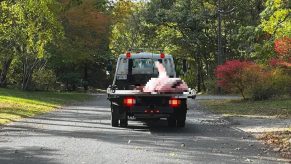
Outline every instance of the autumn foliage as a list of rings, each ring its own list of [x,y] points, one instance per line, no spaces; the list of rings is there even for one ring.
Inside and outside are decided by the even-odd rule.
[[[291,67],[291,56],[288,60],[284,60],[279,58],[271,58],[269,61],[269,65],[273,67],[277,67],[286,68]]]
[[[68,24],[66,27],[68,35],[79,44],[84,47],[93,48],[93,49],[97,47],[100,48],[107,42],[109,32],[110,20],[109,16],[100,12],[95,8],[93,0],[85,0],[81,5],[70,8],[70,10],[66,11],[65,16],[65,18]]]
[[[274,67],[291,67],[291,38],[287,37],[283,37],[285,38],[276,39],[274,45],[274,49],[277,54],[277,56],[276,58],[272,58],[269,62],[270,65]]]
[[[283,56],[284,55],[290,55],[291,53],[291,38],[287,37],[283,37],[285,38],[282,38],[275,40],[275,47],[274,45],[276,53]]]

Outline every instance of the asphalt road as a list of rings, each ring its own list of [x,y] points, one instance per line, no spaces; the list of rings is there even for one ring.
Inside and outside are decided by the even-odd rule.
[[[62,109],[33,118],[24,119],[18,122],[12,123],[0,129],[0,164],[4,164],[8,163],[15,164],[23,163],[28,164],[42,164],[40,163],[55,164],[64,163],[69,164],[122,163],[232,163],[286,163],[275,153],[269,152],[267,148],[247,134],[233,128],[229,123],[218,116],[206,112],[197,105],[193,100],[189,101],[189,105],[190,109],[188,113],[186,127],[182,129],[172,128],[168,128],[165,120],[147,124],[135,121],[129,121],[129,128],[113,128],[110,124],[110,113],[109,104],[104,96],[96,96],[95,100],[69,106]]]

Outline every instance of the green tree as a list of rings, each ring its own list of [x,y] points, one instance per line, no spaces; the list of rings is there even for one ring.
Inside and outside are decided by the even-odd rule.
[[[45,0],[41,1],[27,0],[19,0],[15,5],[16,11],[19,15],[19,25],[22,29],[20,38],[18,38],[20,42],[18,46],[18,54],[23,66],[22,89],[25,90],[29,89],[30,84],[32,79],[32,75],[35,69],[40,68],[46,63],[45,59],[47,56],[46,48],[49,44],[54,43],[54,41],[62,37],[62,27],[58,20],[58,9],[60,6],[60,4],[54,0]]]
[[[25,90],[29,89],[30,84],[34,70],[39,68],[43,66],[46,62],[47,53],[46,51],[46,47],[62,36],[62,27],[58,20],[58,13],[59,3],[54,0],[35,1],[33,0],[20,0],[18,1],[7,1],[1,2],[1,10],[6,11],[1,13],[1,17],[3,22],[0,27],[0,33],[5,34],[1,36],[1,47],[3,53],[3,49],[12,49],[4,54],[4,61],[3,67],[7,67],[1,71],[3,72],[7,71],[10,64],[14,55],[16,59],[21,61],[22,65],[22,89]]]
[[[107,3],[98,3],[93,0],[84,0],[79,3],[75,3],[68,5],[74,1],[69,1],[63,4],[65,9],[62,14],[62,23],[64,27],[65,39],[57,46],[52,46],[49,51],[51,55],[48,64],[51,69],[55,70],[59,81],[65,84],[67,90],[74,90],[78,87],[83,86],[85,90],[89,89],[89,86],[102,87],[106,84],[106,64],[111,54],[108,47],[110,31],[111,19],[106,8]],[[106,5],[103,7],[99,5]]]
[[[285,36],[291,37],[291,16],[290,1],[286,0],[267,0],[265,3],[265,9],[261,14],[261,19],[262,17],[261,24],[261,28],[266,32],[272,35],[276,38],[287,37]]]
[[[142,19],[141,12],[143,8],[142,3],[136,3],[129,0],[118,0],[114,6],[112,10],[112,24],[111,29],[112,29],[110,41],[110,48],[113,54],[118,55],[125,52],[126,51],[131,48],[140,48],[144,42],[145,39],[143,34],[142,29],[144,26]]]
[[[6,78],[13,59],[15,55],[15,49],[17,42],[17,37],[19,30],[20,29],[16,26],[17,16],[13,13],[12,2],[10,1],[4,1],[0,3],[0,87],[4,87],[6,83]]]
[[[264,7],[265,7],[260,14],[260,24],[252,31],[257,31],[257,32],[254,36],[256,41],[252,43],[253,52],[252,50],[252,55],[256,58],[258,62],[262,63],[266,63],[269,59],[276,56],[274,44],[275,40],[278,39],[286,37],[291,37],[291,18],[290,11],[291,13],[290,5],[290,1],[288,4],[288,0],[267,0],[267,1],[263,3]]]

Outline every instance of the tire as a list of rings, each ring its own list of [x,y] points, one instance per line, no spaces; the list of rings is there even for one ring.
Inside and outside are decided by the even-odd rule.
[[[177,121],[177,126],[178,128],[182,128],[185,127],[186,116],[186,112],[182,113],[178,116]]]
[[[120,126],[123,127],[127,127],[128,125],[128,120],[127,115],[125,119],[121,119],[120,122]]]
[[[117,114],[116,107],[115,109],[112,105],[111,110],[111,123],[112,127],[118,127],[119,123],[118,112]]]
[[[168,127],[175,127],[176,125],[176,119],[175,119],[171,117],[167,119],[168,123]]]
[[[185,120],[177,120],[177,126],[178,128],[182,128],[185,127]]]

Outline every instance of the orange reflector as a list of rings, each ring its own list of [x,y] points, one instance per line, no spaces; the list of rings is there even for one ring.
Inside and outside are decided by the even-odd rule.
[[[173,98],[169,100],[169,105],[172,107],[176,107],[180,106],[181,102],[181,100]]]
[[[134,106],[136,102],[135,98],[125,98],[124,101],[124,105],[130,107]]]

